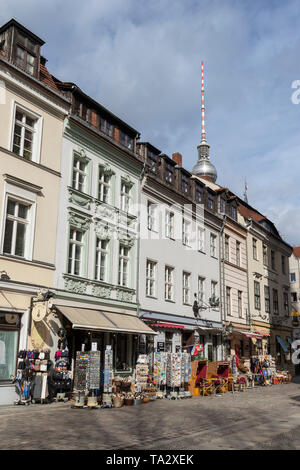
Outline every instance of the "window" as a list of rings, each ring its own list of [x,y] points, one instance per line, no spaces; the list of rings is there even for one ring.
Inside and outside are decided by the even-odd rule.
[[[70,230],[69,249],[68,273],[74,275],[81,275],[82,268],[83,248],[84,244],[83,243],[83,232],[79,230],[71,228]]]
[[[183,174],[181,174],[181,191],[187,194],[189,193],[189,177],[187,175]]]
[[[203,203],[203,188],[200,184],[196,183],[196,188],[195,195],[197,204],[198,203]]]
[[[147,207],[147,225],[149,230],[153,230],[154,231],[157,229],[156,224],[156,212],[157,206],[156,204],[149,201],[148,200]]]
[[[274,314],[278,314],[279,313],[278,306],[278,291],[275,289],[273,289],[273,308]]]
[[[13,141],[13,146],[12,151],[16,154],[23,157],[28,160],[34,160],[34,149],[36,137],[37,123],[38,119],[29,114],[18,107],[16,107],[14,128]]]
[[[108,203],[109,201],[110,184],[110,180],[111,178],[109,174],[105,172],[103,167],[99,167],[99,178],[98,195],[98,199],[104,203]]]
[[[151,261],[147,259],[146,266],[146,295],[152,297],[156,296],[156,262]]]
[[[242,291],[239,291],[238,289],[238,314],[239,318],[242,318],[243,317],[242,308]]]
[[[170,238],[174,238],[174,213],[169,211],[166,211],[165,216],[165,229],[166,237]]]
[[[292,292],[291,295],[291,302],[297,302],[297,293],[296,292]]]
[[[285,256],[282,255],[281,257],[282,267],[282,274],[286,274],[285,261]]]
[[[127,135],[127,134],[122,131],[120,131],[120,141],[122,145],[130,149],[134,148],[133,147],[133,139]]]
[[[204,253],[205,253],[205,229],[201,227],[198,227],[198,250]]]
[[[241,246],[240,242],[236,241],[236,265],[239,266],[240,266],[240,244]]]
[[[120,243],[119,252],[119,269],[118,284],[122,286],[128,286],[129,278],[128,280],[129,274],[129,248],[121,244]]]
[[[230,287],[226,287],[226,305],[227,315],[231,315],[231,289]]]
[[[270,290],[268,286],[264,286],[265,303],[265,311],[268,313],[270,313]]]
[[[190,273],[184,272],[183,273],[183,303],[186,304],[190,304]]]
[[[267,246],[263,244],[263,264],[266,266],[268,266],[268,251]]]
[[[73,174],[72,185],[73,189],[83,192],[85,191],[86,187],[87,171],[86,173],[87,167],[87,163],[77,156],[74,156],[73,169]]]
[[[210,253],[212,257],[217,257],[217,248],[216,243],[217,239],[216,235],[212,234],[210,234]]]
[[[229,261],[229,236],[227,235],[225,235],[225,260],[228,261]]]
[[[271,268],[274,270],[276,270],[275,257],[275,253],[272,249],[271,252]]]
[[[212,302],[216,302],[217,298],[217,287],[218,283],[215,281],[211,281],[211,300]]]
[[[207,205],[208,209],[213,210],[214,208],[214,196],[212,194],[208,193],[207,198]]]
[[[113,125],[110,123],[105,119],[101,117],[100,118],[100,130],[104,133],[111,137],[113,137]]]
[[[190,242],[190,222],[189,222],[184,219],[183,218],[182,225],[182,240],[183,244],[189,246]]]
[[[258,260],[257,253],[257,240],[253,238],[253,259]]]
[[[166,182],[171,183],[173,182],[173,165],[171,163],[165,162],[165,178]]]
[[[286,312],[288,312],[289,308],[288,295],[285,291],[283,294],[283,298],[284,310]]]
[[[18,314],[13,314],[13,315],[9,312],[0,312],[0,383],[6,381],[11,381],[11,376],[15,374],[16,368],[18,346],[19,330],[20,318]],[[16,318],[13,320],[12,318]]]
[[[168,300],[173,301],[174,297],[174,268],[167,266],[165,268],[165,300]]]
[[[18,34],[17,40],[18,44],[16,47],[16,65],[17,65],[31,75],[34,75],[36,66],[36,58],[35,53],[36,45],[31,41],[27,38],[23,37],[22,35]]]
[[[290,273],[290,282],[296,282],[296,273]]]
[[[260,310],[261,306],[260,297],[260,286],[259,282],[255,281],[254,282],[254,297],[255,309]]]
[[[121,210],[125,211],[123,212],[128,212],[130,207],[130,194],[131,186],[125,182],[123,181],[122,180],[121,187]]]
[[[225,214],[226,210],[226,203],[225,199],[221,198],[220,199],[220,213],[221,213]]]
[[[97,238],[96,245],[96,254],[95,275],[95,279],[100,281],[104,281],[106,280],[107,272],[107,268],[108,246],[108,240],[105,240]]]
[[[147,152],[147,160],[150,171],[154,172],[155,173],[157,169],[157,156],[152,152],[148,149]]]
[[[231,209],[231,216],[235,221],[237,218],[237,210],[235,206],[232,206]]]
[[[28,250],[26,250],[28,238],[27,235],[29,223],[30,205],[20,201],[8,197],[7,204],[5,226],[3,249],[3,253],[23,257],[28,257]]]
[[[205,297],[205,278],[199,276],[198,279],[198,301],[200,305],[200,306],[204,303]]]

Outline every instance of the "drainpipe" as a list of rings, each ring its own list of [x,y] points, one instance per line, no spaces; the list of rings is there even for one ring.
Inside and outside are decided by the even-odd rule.
[[[226,305],[225,298],[225,285],[224,256],[224,239],[223,235],[227,217],[225,213],[223,216],[223,221],[220,233],[220,240],[221,242],[219,246],[220,271],[220,297],[221,301],[220,303],[221,307],[220,311],[221,315],[221,323],[223,327],[223,318],[225,322],[226,317],[225,306]],[[222,336],[222,357],[224,361],[224,352],[223,337],[223,333]],[[223,289],[223,303],[222,300],[222,287]],[[224,311],[223,313],[223,309],[224,307]],[[222,244],[222,249],[221,247]],[[222,256],[223,253],[223,258]]]
[[[250,304],[249,285],[249,265],[248,246],[248,234],[251,228],[252,228],[252,224],[253,220],[251,219],[248,221],[251,222],[247,225],[246,226],[247,231],[246,246],[246,251],[247,269],[247,284],[248,302],[248,315],[249,325],[251,328],[251,317]]]

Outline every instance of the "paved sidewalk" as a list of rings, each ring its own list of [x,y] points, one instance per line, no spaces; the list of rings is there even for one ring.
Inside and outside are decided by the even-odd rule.
[[[0,449],[163,449],[173,450],[198,449],[300,449],[300,385],[295,383],[266,387],[258,387],[246,392],[230,393],[212,398],[208,397],[196,397],[189,399],[172,401],[165,399],[131,407],[123,407],[119,409],[71,409],[70,403],[63,403],[40,405],[0,407]]]

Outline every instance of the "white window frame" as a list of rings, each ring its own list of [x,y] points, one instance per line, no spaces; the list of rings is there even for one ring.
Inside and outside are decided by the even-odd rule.
[[[84,238],[85,233],[84,231],[72,226],[71,225],[69,231],[68,250],[67,269],[67,273],[74,276],[82,276],[83,272],[84,254],[84,247],[85,249]],[[75,254],[76,246],[80,247],[79,270],[78,274],[75,273]],[[76,240],[76,235],[74,238],[75,233],[79,231],[82,235],[82,237],[81,241]],[[71,269],[69,272],[70,250],[70,245],[72,245],[71,265]],[[71,231],[75,231],[74,232],[72,239],[71,236]]]
[[[148,230],[157,232],[157,204],[149,200],[147,202],[147,226]]]
[[[174,301],[174,268],[166,265],[165,268],[165,300],[168,301]],[[170,288],[170,292],[171,294],[169,298],[169,287]]]
[[[231,287],[227,286],[226,287],[226,313],[228,316],[232,316],[232,304],[231,291]],[[229,296],[228,294],[229,292]]]
[[[156,280],[157,266],[157,262],[153,261],[154,260],[147,259],[146,262],[146,296],[149,297],[156,297]]]
[[[98,199],[102,202],[108,204],[110,203],[111,193],[111,175],[105,172],[103,165],[99,165],[98,182]],[[105,202],[104,197],[104,191],[105,187],[107,190],[107,199]],[[109,182],[105,182],[105,181],[106,176],[107,178],[108,176]]]
[[[165,216],[165,234],[167,238],[174,239],[174,216],[175,218],[174,212],[167,210],[166,209]]]
[[[183,300],[183,304],[188,305],[190,305],[191,299],[191,275],[189,272],[183,271],[182,282]]]
[[[131,203],[131,193],[132,185],[129,183],[121,179],[120,198],[120,207],[123,212],[128,212],[130,211]],[[124,191],[125,187],[128,191]]]
[[[243,292],[239,290],[237,291],[238,309],[238,316],[239,318],[243,318]],[[240,297],[239,295],[240,293]]]
[[[215,258],[217,258],[217,236],[215,234],[211,233],[210,236],[210,255]]]
[[[182,220],[182,243],[186,246],[190,246],[191,224],[192,223],[184,218]]]
[[[211,298],[215,297],[213,298],[217,299],[218,298],[217,294],[218,282],[219,281],[211,280]]]
[[[205,278],[202,276],[198,276],[198,302],[200,306],[205,302]]]
[[[13,151],[14,132],[15,126],[16,114],[17,108],[21,112],[27,114],[31,118],[36,120],[34,130],[34,134],[32,152],[32,159],[28,160],[21,155],[18,155],[26,161],[31,161],[36,163],[40,163],[41,157],[41,145],[43,122],[43,117],[35,112],[16,101],[13,101],[12,117],[11,126],[11,130],[8,145],[9,150],[16,155]]]
[[[205,247],[205,229],[202,227],[198,227],[197,236],[198,234],[198,251],[204,253],[206,252]]]
[[[26,189],[12,185],[12,184],[5,182],[4,187],[4,196],[2,206],[2,212],[3,216],[2,219],[1,242],[1,254],[3,254],[6,220],[7,206],[8,198],[16,200],[21,203],[30,206],[28,213],[28,222],[25,241],[24,257],[18,257],[18,258],[27,260],[32,261],[33,255],[34,238],[35,226],[36,212],[37,198],[37,194]]]
[[[75,153],[73,157],[72,174],[72,189],[85,193],[87,192],[88,172],[88,162],[81,158],[81,156]],[[79,190],[79,175],[82,175],[84,178],[83,184],[83,188]],[[84,170],[82,170],[77,166],[79,166],[81,162],[83,162],[85,166]],[[75,183],[75,187],[74,184],[74,173],[76,174]],[[75,167],[75,160],[77,160],[76,165]]]
[[[124,244],[120,243],[119,246],[119,253],[118,274],[118,285],[124,287],[129,287],[130,264],[130,247],[124,245]],[[123,254],[125,249],[127,250],[127,255]],[[126,277],[126,282],[124,282],[124,277]],[[123,267],[126,266],[126,268]]]
[[[107,278],[108,254],[109,256],[109,240],[96,237],[96,246],[95,267],[95,280],[101,281],[102,282],[106,282]],[[101,277],[101,262],[104,270],[104,275],[102,280]],[[102,246],[102,242],[106,244],[105,248],[103,247]],[[99,246],[99,241],[101,244],[101,246]],[[102,260],[104,260],[104,263],[102,263]]]
[[[260,283],[256,281],[254,281],[254,305],[255,309],[260,310],[261,310],[261,298],[260,287]]]

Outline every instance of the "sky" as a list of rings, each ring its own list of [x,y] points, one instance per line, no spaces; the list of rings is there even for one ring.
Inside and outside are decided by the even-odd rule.
[[[48,60],[47,65],[50,72],[59,79],[76,83],[85,92],[140,132],[142,141],[149,141],[164,153],[180,152],[183,156],[183,166],[190,171],[197,161],[197,147],[201,138],[201,61],[204,60],[206,138],[210,146],[210,157],[218,172],[217,182],[243,198],[245,178],[248,184],[248,202],[274,222],[285,241],[293,245],[300,245],[300,165],[299,160],[300,138],[300,105],[292,102],[293,82],[300,79],[300,0],[242,0],[85,0],[51,0],[45,3],[38,0],[1,0],[0,23],[4,23],[13,17],[45,41],[42,53]]]

